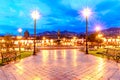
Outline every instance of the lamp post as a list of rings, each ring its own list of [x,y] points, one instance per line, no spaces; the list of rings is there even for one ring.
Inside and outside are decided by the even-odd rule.
[[[20,41],[22,37],[22,28],[18,28],[19,36],[17,37],[19,40],[19,53],[21,51],[20,46],[21,42],[20,44]]]
[[[88,54],[88,19],[89,17],[92,13],[90,9],[88,8],[84,8],[86,9],[83,9],[82,13],[85,18],[86,22],[86,38],[85,36],[86,40],[86,54]]]
[[[21,36],[22,34],[22,28],[18,28],[19,35]]]
[[[31,15],[34,21],[34,44],[33,55],[36,55],[36,40],[35,42],[36,38],[36,20],[39,19],[40,16],[38,11],[36,10],[32,12]]]

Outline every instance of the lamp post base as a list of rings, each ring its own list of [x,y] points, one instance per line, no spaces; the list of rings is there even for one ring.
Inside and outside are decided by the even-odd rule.
[[[88,54],[88,50],[86,50],[86,54]]]
[[[33,55],[36,55],[36,53],[37,52],[33,51]]]

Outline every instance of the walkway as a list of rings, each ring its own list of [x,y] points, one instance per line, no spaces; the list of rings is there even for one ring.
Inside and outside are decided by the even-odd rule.
[[[37,56],[32,56],[24,59],[19,62],[15,63],[11,63],[7,65],[0,67],[0,80],[120,80],[120,64],[112,61],[107,60],[97,57],[95,57],[91,55],[86,55],[78,50],[74,49],[70,49],[62,50],[58,49],[60,50],[41,50],[38,54]]]

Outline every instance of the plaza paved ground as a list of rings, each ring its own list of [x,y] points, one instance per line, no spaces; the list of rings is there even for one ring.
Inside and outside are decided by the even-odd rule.
[[[67,49],[65,50],[42,50],[36,55],[38,56],[32,56],[24,59],[19,62],[14,63],[10,63],[10,64],[0,67],[0,80],[120,80],[120,64],[113,61],[108,60],[97,57],[90,55],[86,55],[78,50],[74,49]]]

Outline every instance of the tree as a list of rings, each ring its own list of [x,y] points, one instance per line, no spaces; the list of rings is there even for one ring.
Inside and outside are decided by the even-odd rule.
[[[88,36],[88,41],[91,42],[96,42],[96,38],[97,34],[95,33],[91,34]]]
[[[6,50],[6,52],[9,52],[11,48],[12,49],[14,50],[14,40],[12,39],[12,35],[8,34],[5,36],[4,37],[4,44],[3,44]]]
[[[24,36],[26,40],[29,36],[30,36],[28,31],[27,30],[24,32]]]
[[[98,33],[92,33],[94,34],[90,34],[88,37],[88,41],[91,42],[91,45],[100,45],[103,41],[104,40],[100,37],[98,37]]]

